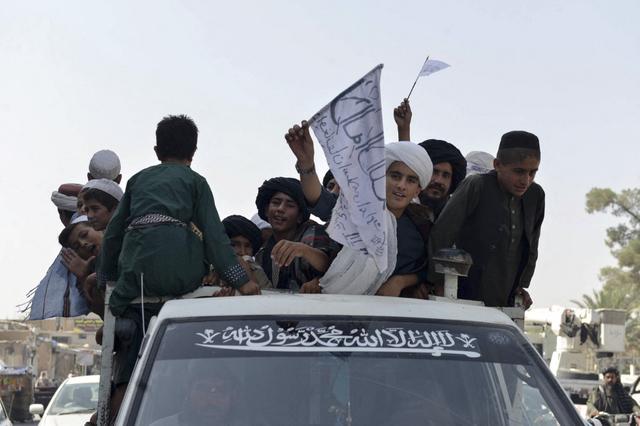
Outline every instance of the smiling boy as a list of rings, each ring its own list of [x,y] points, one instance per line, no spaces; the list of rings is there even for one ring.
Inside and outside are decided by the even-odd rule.
[[[495,170],[488,173],[470,176],[462,182],[441,213],[431,233],[430,250],[431,256],[440,249],[450,247],[455,243],[457,248],[467,251],[474,259],[468,277],[460,279],[459,297],[482,301],[488,306],[513,306],[515,296],[522,295],[527,308],[532,302],[526,289],[529,285],[536,265],[541,227],[544,218],[545,196],[543,188],[534,182],[540,162],[539,140],[534,134],[523,131],[511,131],[502,136],[494,166]],[[431,269],[429,277],[431,282],[438,283],[443,279]]]

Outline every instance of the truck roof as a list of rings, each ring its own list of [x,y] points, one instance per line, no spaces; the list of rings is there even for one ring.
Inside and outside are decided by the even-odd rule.
[[[264,294],[257,296],[215,297],[192,299],[171,300],[164,305],[158,317],[158,321],[169,319],[221,316],[296,315],[322,316],[326,315],[337,316],[365,316],[431,319],[459,321],[467,321],[515,326],[512,320],[498,309],[461,303],[403,298],[374,296],[308,294]]]

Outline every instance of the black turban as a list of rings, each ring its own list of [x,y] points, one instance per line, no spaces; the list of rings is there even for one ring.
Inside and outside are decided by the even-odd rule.
[[[331,170],[328,170],[324,176],[322,181],[322,185],[325,189],[330,180],[334,179],[334,176]]]
[[[258,194],[256,198],[256,205],[259,215],[263,220],[268,221],[266,214],[266,209],[271,199],[275,193],[280,192],[284,193],[291,197],[298,205],[303,221],[308,221],[310,214],[301,185],[297,179],[284,177],[278,177],[266,180],[258,190]]]
[[[454,192],[460,182],[465,178],[466,174],[467,162],[465,158],[455,146],[445,141],[434,139],[429,139],[419,144],[427,151],[427,152],[434,166],[439,163],[448,162],[452,165],[452,181],[449,193]]]
[[[250,220],[242,216],[237,215],[233,215],[225,218],[222,222],[226,233],[229,238],[240,236],[247,238],[251,243],[254,256],[262,246],[262,238],[260,229]]]
[[[537,136],[531,133],[524,131],[511,131],[503,135],[499,146],[499,150],[514,148],[522,148],[534,150],[540,152],[539,140]]]

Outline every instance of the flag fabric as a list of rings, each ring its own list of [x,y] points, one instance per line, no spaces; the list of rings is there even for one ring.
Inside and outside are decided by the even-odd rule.
[[[368,73],[340,94],[326,106],[311,118],[310,125],[323,150],[329,166],[341,190],[327,230],[330,237],[343,245],[371,256],[380,272],[386,270],[388,265],[387,246],[388,230],[386,208],[386,167],[380,89],[381,64]]]
[[[434,73],[450,67],[450,65],[444,62],[427,58],[420,71],[419,76],[428,76]]]

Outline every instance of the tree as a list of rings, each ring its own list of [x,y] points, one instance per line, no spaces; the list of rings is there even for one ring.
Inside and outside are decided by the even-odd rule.
[[[604,212],[623,219],[622,223],[607,229],[607,237],[605,241],[611,252],[617,261],[617,266],[609,266],[601,269],[599,278],[603,285],[600,290],[594,290],[591,295],[584,294],[581,301],[574,301],[578,306],[590,308],[608,308],[623,309],[627,311],[626,337],[628,349],[640,350],[640,188],[623,190],[617,193],[607,188],[594,188],[587,194],[586,209],[588,213]]]

